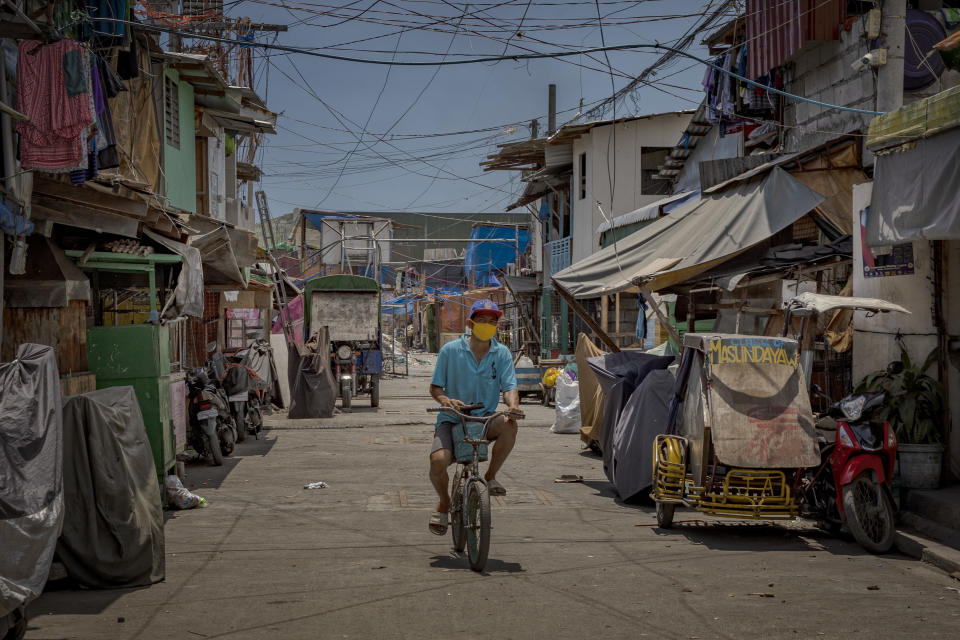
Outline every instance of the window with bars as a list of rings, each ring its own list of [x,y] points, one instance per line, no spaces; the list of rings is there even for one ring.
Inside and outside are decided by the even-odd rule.
[[[179,150],[180,148],[180,137],[179,88],[177,83],[168,76],[165,76],[164,106],[165,138],[166,144]]]

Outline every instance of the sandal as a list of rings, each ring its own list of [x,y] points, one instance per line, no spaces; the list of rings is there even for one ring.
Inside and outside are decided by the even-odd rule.
[[[429,522],[429,531],[435,535],[442,536],[446,534],[448,526],[448,514],[443,512],[434,512],[431,516]]]
[[[491,496],[504,496],[507,492],[505,488],[495,479],[494,479],[487,482],[488,491]]]

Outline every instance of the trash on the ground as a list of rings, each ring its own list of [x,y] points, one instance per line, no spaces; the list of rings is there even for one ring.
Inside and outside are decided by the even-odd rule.
[[[177,475],[171,474],[165,477],[165,489],[168,506],[181,510],[207,506],[207,501],[202,497],[186,489]]]
[[[750,593],[746,595],[748,595],[757,596],[765,598],[773,598],[776,596],[772,593],[764,592],[759,592],[755,593]]]
[[[556,406],[556,414],[555,421],[550,429],[553,433],[570,434],[576,434],[580,432],[581,422],[579,392],[579,387],[578,383],[565,374],[558,376],[555,382],[556,390],[555,402]]]
[[[871,585],[866,587],[868,588],[866,589],[876,591],[880,589],[881,588],[877,585]]]
[[[321,489],[326,488],[329,486],[326,482],[320,481],[315,481],[317,482],[312,482],[304,486],[304,489]]]
[[[569,474],[564,474],[555,478],[555,483],[576,483],[583,482],[583,476],[579,475]]]

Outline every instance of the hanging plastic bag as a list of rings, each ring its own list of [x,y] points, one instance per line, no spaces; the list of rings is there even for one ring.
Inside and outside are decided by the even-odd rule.
[[[564,374],[557,377],[556,382],[556,416],[555,421],[551,428],[551,432],[569,434],[579,433],[581,423],[579,393],[579,384],[568,375]]]
[[[544,374],[542,380],[543,385],[548,388],[552,387],[555,385],[557,377],[561,374],[560,370],[555,367],[550,367]]]

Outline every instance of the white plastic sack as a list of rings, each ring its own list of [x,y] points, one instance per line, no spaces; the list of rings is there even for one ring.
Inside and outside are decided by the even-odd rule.
[[[556,416],[555,421],[551,428],[552,433],[572,434],[579,433],[581,422],[579,392],[579,384],[571,379],[567,374],[558,375],[555,386],[556,390],[555,400],[556,404]]]
[[[165,477],[165,486],[167,502],[170,507],[181,510],[207,506],[207,501],[200,496],[191,492],[184,487],[178,476],[171,474]]]

